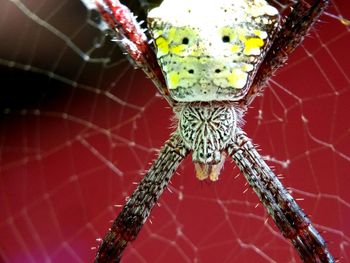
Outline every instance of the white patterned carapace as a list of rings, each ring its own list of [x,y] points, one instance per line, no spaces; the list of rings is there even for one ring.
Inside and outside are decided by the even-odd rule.
[[[166,78],[171,97],[177,101],[183,102],[200,101],[221,101],[225,100],[234,101],[244,96],[257,69],[268,48],[276,30],[279,24],[279,16],[278,11],[264,0],[218,0],[212,1],[190,0],[165,0],[160,6],[150,11],[148,17],[150,30],[155,41],[158,60]]]

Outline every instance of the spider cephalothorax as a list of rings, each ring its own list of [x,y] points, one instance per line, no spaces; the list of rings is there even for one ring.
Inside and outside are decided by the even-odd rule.
[[[286,61],[288,55],[297,47],[328,4],[328,0],[313,0],[312,6],[304,0],[296,1],[291,11],[280,26],[279,12],[271,4],[275,1],[269,0],[165,0],[161,6],[150,11],[148,18],[150,31],[156,48],[155,54],[143,31],[136,22],[131,12],[117,0],[99,0],[98,7],[105,20],[115,32],[122,48],[131,58],[135,64],[143,69],[175,112],[177,119],[177,127],[140,183],[128,200],[103,240],[96,258],[95,262],[118,262],[128,242],[135,239],[177,167],[191,151],[199,179],[217,180],[226,155],[232,158],[255,192],[284,237],[291,241],[303,260],[308,263],[320,262],[335,263],[324,240],[313,226],[308,218],[259,154],[254,145],[241,129],[241,119],[248,106],[261,91],[269,77]]]
[[[202,103],[197,105],[191,103],[181,107],[179,115],[178,133],[182,138],[187,148],[192,151],[192,159],[195,165],[197,178],[201,180],[208,178],[213,181],[217,180],[226,157],[225,150],[234,137],[237,124],[237,111],[233,105],[220,103],[221,104],[210,104]]]
[[[234,0],[206,1],[204,6],[202,0],[188,1],[184,0],[178,1],[165,0],[159,7],[150,11],[148,18],[150,30],[155,40],[157,57],[164,73],[171,96],[177,101],[220,101],[225,100],[236,101],[246,94],[255,73],[271,43],[279,23],[279,14],[277,10],[263,0]]]

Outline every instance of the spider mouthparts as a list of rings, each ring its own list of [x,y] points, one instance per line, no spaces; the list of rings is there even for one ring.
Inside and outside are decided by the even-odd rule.
[[[194,163],[195,165],[196,176],[200,181],[207,179],[208,177],[210,181],[217,181],[219,177],[221,170],[224,164],[226,155],[222,153],[222,157],[220,162],[216,164],[208,164],[198,163]]]

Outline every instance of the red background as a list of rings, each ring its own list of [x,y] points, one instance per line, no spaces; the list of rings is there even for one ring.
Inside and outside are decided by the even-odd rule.
[[[0,90],[0,141],[1,153],[0,184],[0,262],[92,262],[98,242],[120,210],[115,204],[123,204],[141,177],[172,130],[170,126],[171,110],[140,71],[133,70],[114,45],[106,40],[101,49],[94,47],[104,36],[86,23],[87,13],[79,1],[62,2],[58,1],[28,1],[14,2],[1,0],[0,57],[2,84]],[[304,43],[290,58],[289,62],[270,83],[263,96],[255,100],[245,119],[244,129],[260,147],[262,155],[269,156],[277,174],[284,174],[283,184],[291,189],[295,198],[304,198],[299,203],[329,243],[330,251],[342,262],[350,262],[350,193],[349,189],[350,153],[350,81],[348,73],[350,69],[350,42],[349,23],[340,17],[350,18],[348,0],[336,0]],[[181,166],[168,187],[160,198],[160,207],[156,207],[137,240],[128,247],[124,256],[124,262],[301,262],[292,246],[283,239],[267,216],[254,193],[248,190],[243,176],[235,177],[240,172],[228,160],[218,183],[200,182],[195,178],[193,165],[189,157]],[[80,52],[87,54],[92,47],[91,57],[112,57],[107,64],[87,62],[81,59]],[[136,12],[138,3],[131,3]],[[63,34],[56,34],[51,26]],[[28,10],[38,17],[29,16]],[[82,50],[77,52],[73,45]]]

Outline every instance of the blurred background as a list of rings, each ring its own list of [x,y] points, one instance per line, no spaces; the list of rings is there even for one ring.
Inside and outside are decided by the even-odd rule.
[[[0,234],[0,262],[92,262],[101,238],[121,209],[126,197],[131,194],[172,130],[171,125],[172,111],[143,73],[133,68],[106,32],[91,2],[75,0],[0,0]],[[346,0],[333,0],[329,8],[303,44],[290,58],[288,62],[269,83],[263,96],[256,99],[245,118],[244,129],[259,147],[261,153],[278,174],[284,175],[283,184],[287,187],[327,241],[331,252],[342,262],[350,262],[350,124],[349,120],[350,108],[350,3]],[[301,262],[290,243],[282,237],[245,181],[231,161],[227,161],[219,181],[215,183],[201,182],[196,179],[190,157],[180,167],[136,240],[126,249],[123,262]],[[156,1],[125,1],[141,20]],[[289,1],[275,1],[275,5],[282,11],[288,10]]]

